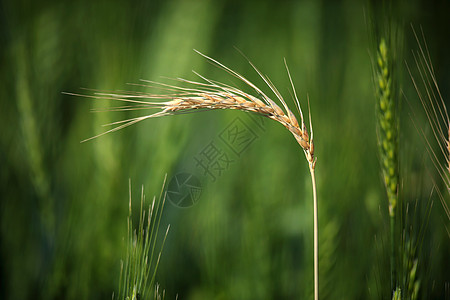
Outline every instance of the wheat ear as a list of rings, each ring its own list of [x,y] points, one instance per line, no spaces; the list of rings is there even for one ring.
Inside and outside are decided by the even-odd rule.
[[[378,103],[377,107],[378,113],[378,137],[379,151],[382,163],[381,166],[388,199],[390,222],[391,254],[390,253],[391,281],[392,288],[394,289],[397,283],[396,265],[397,261],[395,230],[397,220],[398,188],[399,177],[398,166],[398,145],[397,136],[398,126],[396,114],[396,105],[392,75],[392,63],[389,58],[391,50],[384,39],[381,39],[378,47],[377,56],[377,67],[375,77],[377,81],[376,92]]]
[[[132,210],[131,180],[129,183],[129,213],[127,221],[127,250],[125,260],[121,262],[121,269],[119,283],[119,289],[117,298],[113,295],[113,299],[149,299],[153,293],[155,299],[160,299],[159,285],[155,283],[156,274],[165,242],[169,231],[170,225],[167,226],[159,251],[155,248],[159,239],[158,232],[166,197],[164,190],[167,175],[166,174],[158,201],[155,196],[148,208],[147,215],[144,207],[145,199],[143,186],[141,192],[141,198],[138,229],[133,227]]]
[[[162,94],[153,94],[138,92],[106,93],[102,92],[87,96],[93,98],[115,100],[126,103],[126,105],[107,109],[111,111],[142,110],[159,107],[160,111],[152,114],[111,123],[115,127],[105,132],[85,140],[86,141],[124,128],[149,118],[180,114],[202,110],[233,109],[258,114],[278,122],[290,131],[301,147],[308,162],[312,181],[314,217],[314,292],[316,300],[318,299],[318,212],[315,173],[316,160],[314,156],[313,129],[312,131],[311,113],[309,117],[310,136],[308,133],[293,82],[286,61],[285,65],[293,91],[296,107],[300,116],[300,123],[288,106],[280,93],[267,76],[263,75],[253,64],[249,62],[254,69],[277,97],[283,108],[278,105],[259,88],[243,76],[215,60],[197,51],[201,55],[214,64],[243,82],[258,94],[259,98],[226,84],[208,79],[196,73],[204,82],[199,82],[178,78],[178,82],[190,85],[187,88],[174,85],[163,84],[144,80],[141,86],[148,87],[158,87],[166,92]],[[65,93],[72,95],[80,94]]]
[[[243,76],[204,54],[198,53],[242,81],[253,89],[260,95],[261,99],[228,85],[208,79],[196,73],[204,82],[199,82],[178,78],[179,82],[188,84],[192,87],[183,87],[144,80],[140,86],[153,88],[157,87],[166,91],[166,94],[153,94],[137,92],[123,92],[119,93],[97,92],[93,95],[84,95],[69,93],[64,94],[120,101],[130,105],[108,108],[108,111],[142,110],[153,108],[158,108],[162,110],[152,114],[111,123],[106,125],[117,126],[105,132],[82,141],[83,142],[97,138],[101,136],[124,128],[146,119],[195,111],[199,110],[232,109],[255,113],[267,117],[280,123],[291,132],[304,151],[309,163],[315,164],[313,139],[309,137],[300,106],[287,64],[285,64],[293,90],[297,109],[301,118],[300,125],[295,116],[288,106],[279,92],[269,79],[265,76],[252,64],[254,68],[280,101],[284,110],[272,100],[261,90]],[[159,100],[158,102],[148,101],[152,99]],[[161,101],[166,99],[172,99],[169,101]]]

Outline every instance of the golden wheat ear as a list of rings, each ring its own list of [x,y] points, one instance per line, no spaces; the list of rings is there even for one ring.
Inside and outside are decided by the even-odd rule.
[[[192,81],[180,78],[174,79],[178,82],[189,86],[188,87],[166,84],[143,80],[143,83],[138,85],[144,88],[157,88],[165,92],[158,94],[153,94],[142,92],[96,92],[92,95],[83,95],[71,93],[65,93],[69,95],[84,96],[99,99],[118,101],[125,105],[109,108],[108,111],[121,111],[155,109],[160,109],[159,112],[106,124],[105,126],[116,126],[111,129],[82,141],[83,142],[97,138],[103,135],[117,131],[150,118],[193,112],[200,110],[231,109],[254,113],[274,120],[281,124],[291,132],[304,151],[308,161],[313,161],[313,156],[310,139],[290,73],[285,61],[285,64],[294,93],[296,106],[301,118],[300,125],[294,114],[289,108],[281,94],[267,76],[263,75],[249,60],[250,64],[274,94],[281,104],[282,108],[259,88],[245,77],[214,59],[200,52],[195,51],[216,66],[237,78],[256,92],[259,98],[229,85],[209,79],[194,72],[203,82]]]

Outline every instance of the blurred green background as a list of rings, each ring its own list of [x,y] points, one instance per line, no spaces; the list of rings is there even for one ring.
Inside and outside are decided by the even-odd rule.
[[[234,111],[216,111],[153,119],[85,143],[79,142],[105,130],[101,125],[136,115],[132,113],[91,113],[89,109],[107,107],[112,103],[65,95],[61,92],[86,93],[79,88],[150,91],[125,83],[138,83],[140,79],[170,82],[160,76],[199,79],[190,71],[245,89],[242,83],[210,64],[192,50],[197,49],[244,75],[259,86],[265,86],[235,47],[242,51],[263,73],[267,74],[292,105],[283,58],[287,59],[303,109],[307,112],[309,94],[316,147],[320,237],[320,290],[322,299],[389,299],[388,214],[386,196],[380,174],[375,125],[376,119],[371,59],[375,54],[367,23],[369,5],[360,1],[239,1],[235,0],[99,1],[7,1],[0,3],[1,66],[0,79],[0,214],[1,230],[0,299],[108,299],[118,287],[120,260],[124,256],[128,202],[128,179],[131,183],[135,209],[139,209],[139,187],[144,186],[147,198],[158,195],[166,172],[169,180],[182,171],[193,174],[201,181],[202,193],[195,206],[183,209],[166,202],[162,231],[170,222],[171,226],[156,279],[170,299],[228,299],[312,299],[313,284],[312,241],[312,194],[307,165],[298,143],[282,126],[266,119],[260,127],[249,115]],[[449,237],[444,226],[449,223],[435,194],[431,194],[434,168],[429,164],[423,142],[412,121],[419,127],[429,130],[419,102],[408,77],[403,76],[401,86],[404,93],[401,108],[401,142],[402,198],[414,204],[415,219],[405,221],[412,233],[418,232],[426,224],[418,265],[423,299],[442,299],[449,296]],[[450,99],[449,17],[450,6],[447,1],[412,1],[395,11],[394,19],[404,26],[405,60],[417,46],[408,23],[423,27],[444,99]],[[220,135],[237,118],[248,125],[257,137],[215,180],[203,172],[194,159],[212,142],[222,147]],[[432,199],[434,203],[429,219],[424,212]],[[399,61],[400,68],[407,76],[404,62]]]

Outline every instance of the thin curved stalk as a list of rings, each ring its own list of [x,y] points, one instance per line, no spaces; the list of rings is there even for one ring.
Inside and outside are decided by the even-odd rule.
[[[318,253],[319,255],[318,242],[318,205],[316,188],[315,171],[315,163],[309,163],[309,167],[311,176],[313,193],[313,212],[314,216],[313,219],[314,235],[314,299],[317,300],[319,299],[319,260]]]

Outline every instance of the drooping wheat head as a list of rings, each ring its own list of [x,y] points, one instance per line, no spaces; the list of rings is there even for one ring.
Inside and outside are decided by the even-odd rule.
[[[289,108],[281,94],[268,78],[261,73],[254,65],[250,63],[281,103],[284,110],[271,99],[258,87],[241,75],[215,60],[199,52],[197,52],[208,60],[242,81],[256,92],[261,98],[256,97],[229,85],[208,79],[196,73],[204,82],[197,82],[178,78],[177,81],[190,85],[190,87],[183,87],[144,80],[140,86],[153,88],[157,87],[164,90],[165,94],[153,94],[141,92],[126,92],[117,93],[99,92],[92,95],[83,95],[71,93],[65,94],[120,101],[128,105],[110,108],[107,110],[112,111],[143,110],[159,108],[161,111],[151,114],[107,124],[117,127],[85,140],[86,141],[124,128],[146,119],[203,110],[229,109],[255,113],[276,121],[289,130],[302,148],[310,165],[315,166],[313,134],[310,115],[309,114],[311,137],[308,132],[289,70],[285,61],[286,68],[293,91],[297,109],[300,115],[300,123]]]

